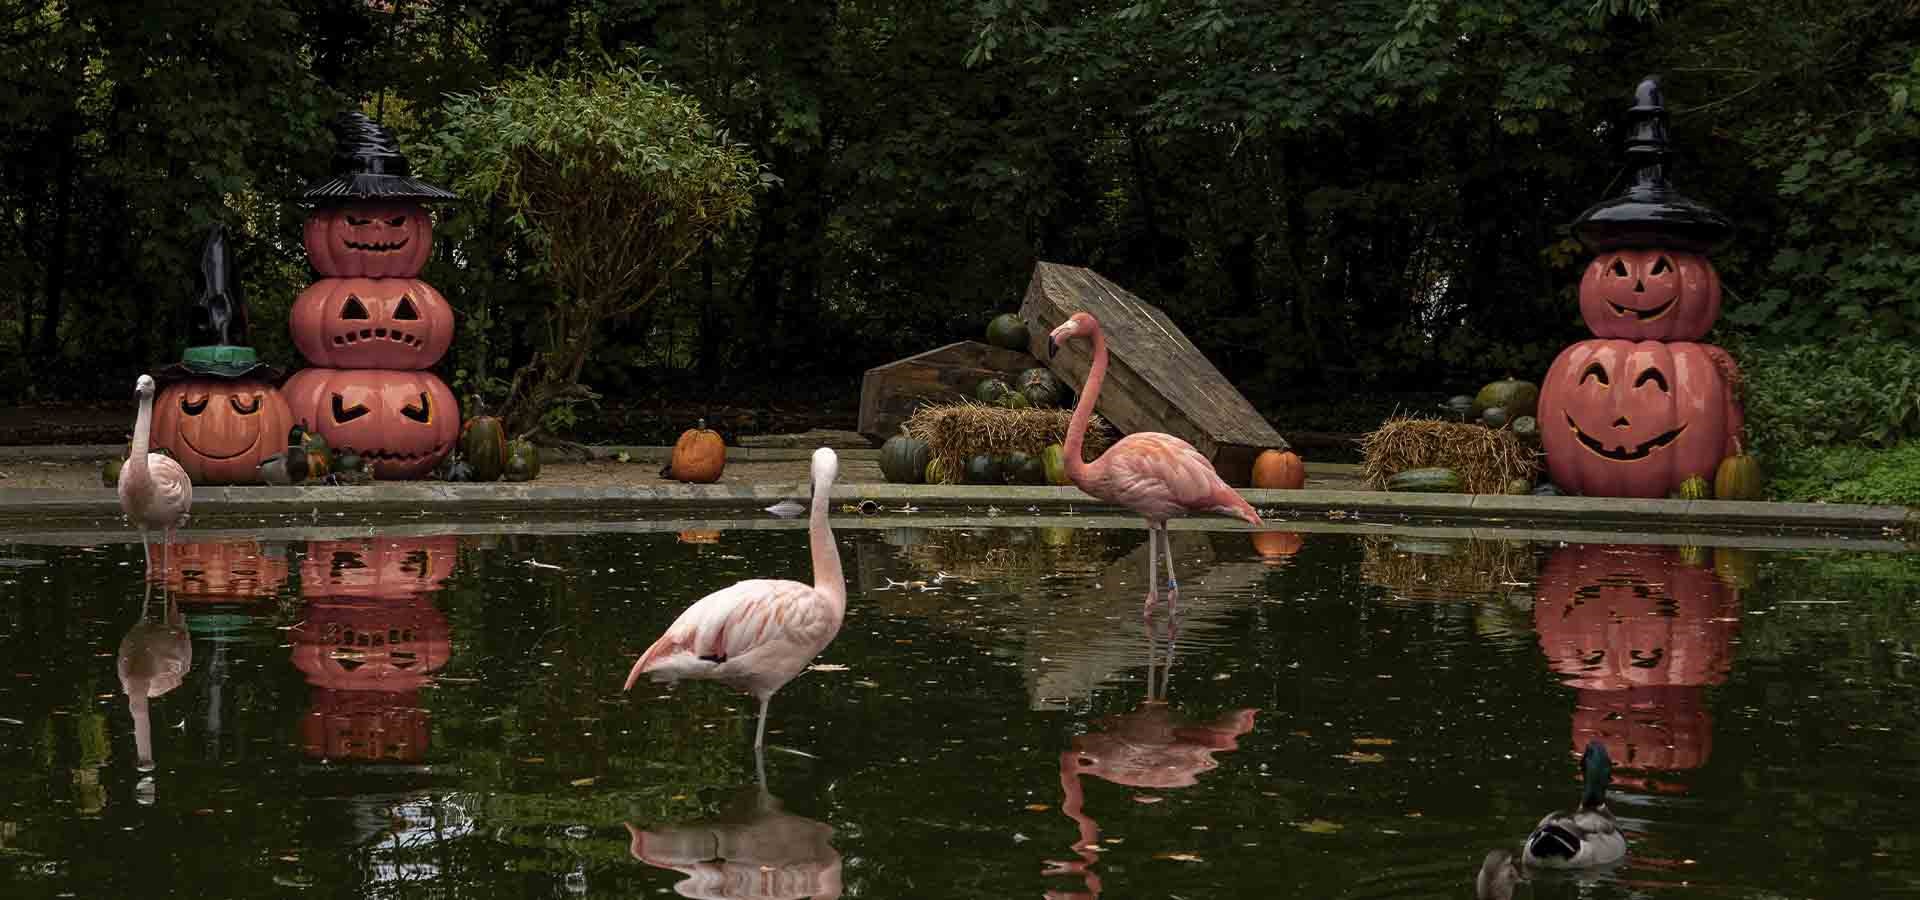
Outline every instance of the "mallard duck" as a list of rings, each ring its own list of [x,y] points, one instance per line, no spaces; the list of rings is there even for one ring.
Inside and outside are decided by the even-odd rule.
[[[1624,857],[1627,849],[1626,841],[1606,803],[1605,795],[1610,783],[1611,761],[1603,743],[1591,740],[1583,753],[1584,790],[1579,806],[1572,810],[1549,814],[1541,820],[1523,846],[1522,859],[1526,865],[1547,868],[1578,868],[1610,864]]]
[[[1510,900],[1523,876],[1512,852],[1504,849],[1498,849],[1488,852],[1476,880],[1476,900]]]

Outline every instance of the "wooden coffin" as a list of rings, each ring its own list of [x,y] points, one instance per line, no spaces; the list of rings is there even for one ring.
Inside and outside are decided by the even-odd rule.
[[[1150,431],[1167,433],[1186,440],[1211,460],[1222,478],[1236,487],[1250,486],[1253,459],[1265,449],[1286,449],[1289,445],[1162,311],[1088,269],[1043,262],[1037,264],[1020,313],[1029,328],[1032,353],[1044,360],[1048,333],[1075,312],[1088,311],[1098,319],[1107,338],[1109,367],[1096,411],[1123,433]],[[1077,390],[1084,384],[1091,362],[1091,344],[1074,341],[1046,365]]]
[[[1003,377],[1011,384],[1019,372],[1040,364],[1026,354],[974,341],[961,341],[868,370],[863,377],[858,431],[876,444],[898,433],[903,422],[923,404],[956,402],[971,397],[980,380],[990,377]]]

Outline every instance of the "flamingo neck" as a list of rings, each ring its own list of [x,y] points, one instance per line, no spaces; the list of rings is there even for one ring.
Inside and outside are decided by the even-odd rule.
[[[1087,466],[1082,457],[1084,437],[1102,387],[1108,364],[1108,353],[1103,332],[1096,327],[1092,333],[1092,362],[1078,402],[1071,418],[1067,436],[1063,447],[1066,473],[1069,480],[1077,484],[1087,477]]]
[[[149,769],[153,764],[153,756],[149,705],[144,678],[136,684],[129,685],[128,692],[129,712],[135,726],[136,749],[138,766]]]
[[[154,399],[151,395],[141,395],[129,455],[124,467],[129,471],[129,479],[137,489],[144,489],[147,484],[148,458]]]
[[[833,602],[839,614],[844,615],[846,599],[846,586],[838,547],[829,524],[832,481],[815,487],[810,510],[809,534],[815,589]]]

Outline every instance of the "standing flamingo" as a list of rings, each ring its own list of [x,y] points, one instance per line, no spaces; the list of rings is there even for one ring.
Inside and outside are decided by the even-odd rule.
[[[745,580],[705,596],[686,610],[642,655],[632,669],[622,690],[630,690],[644,672],[657,681],[671,682],[685,678],[717,681],[758,697],[760,707],[755,749],[763,748],[770,697],[805,668],[836,637],[844,618],[847,594],[839,553],[828,523],[831,488],[837,473],[837,455],[829,448],[819,448],[811,458],[812,494],[809,532],[815,584],[769,579]]]
[[[177,527],[187,519],[192,502],[192,481],[180,464],[166,455],[148,452],[156,383],[151,375],[141,374],[137,380],[138,412],[129,456],[119,475],[117,489],[121,508],[140,531],[147,575],[152,578],[151,557],[147,542],[150,530],[159,529],[164,531],[163,568],[170,564],[170,547],[174,540]]]
[[[1093,359],[1063,446],[1067,479],[1094,498],[1126,506],[1145,518],[1149,529],[1149,586],[1142,616],[1150,615],[1158,587],[1155,540],[1164,550],[1168,572],[1167,590],[1170,609],[1177,609],[1177,583],[1165,524],[1169,518],[1199,512],[1214,512],[1237,517],[1257,527],[1262,521],[1251,505],[1217,475],[1211,463],[1186,441],[1165,433],[1139,432],[1125,436],[1092,463],[1082,462],[1083,440],[1108,367],[1108,352],[1100,324],[1089,312],[1076,312],[1049,334],[1048,359],[1056,355],[1060,344],[1078,338],[1091,339]]]

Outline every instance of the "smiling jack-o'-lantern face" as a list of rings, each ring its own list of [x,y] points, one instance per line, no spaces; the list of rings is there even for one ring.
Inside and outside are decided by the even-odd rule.
[[[1734,591],[1709,570],[1685,564],[1677,547],[1576,544],[1557,549],[1542,567],[1537,584],[1534,617],[1540,644],[1551,668],[1571,686],[1593,690],[1622,690],[1633,687],[1721,684],[1731,667],[1733,640],[1739,629],[1739,602]]]
[[[259,482],[258,466],[265,458],[284,451],[293,417],[281,392],[265,382],[249,379],[196,378],[167,385],[155,397],[151,447],[165,447],[197,484],[248,484]]]
[[[1646,249],[1605,252],[1590,263],[1579,287],[1581,313],[1591,332],[1597,337],[1643,340],[1694,341],[1706,335],[1716,321],[1721,307],[1721,286],[1718,274],[1706,257],[1695,253]]]
[[[345,370],[310,368],[296,373],[282,388],[294,418],[325,438],[334,451],[351,449],[363,458],[380,480],[407,480],[426,476],[451,450],[460,426],[457,406],[452,393],[438,377],[428,372],[375,369]]]
[[[1563,489],[1590,496],[1665,497],[1690,475],[1711,478],[1720,461],[1730,454],[1743,425],[1742,412],[1729,387],[1729,376],[1734,370],[1731,358],[1717,347],[1692,343],[1595,339],[1571,345],[1553,362],[1543,383],[1539,405],[1540,430],[1552,480]]]
[[[403,201],[358,201],[317,208],[310,214],[303,231],[303,241],[313,268],[328,277],[416,277],[431,253],[432,221],[421,203]]]
[[[315,366],[348,369],[366,368],[421,369],[435,365],[450,345],[453,328],[453,310],[441,294],[417,278],[326,278],[313,283],[298,296],[289,315],[289,330],[301,354]]]

